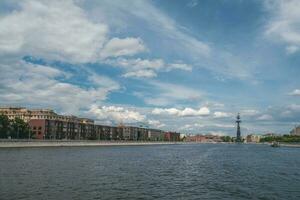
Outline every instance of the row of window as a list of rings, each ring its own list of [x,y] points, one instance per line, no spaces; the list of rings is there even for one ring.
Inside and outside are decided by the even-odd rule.
[[[33,130],[37,130],[35,129],[41,130],[42,128],[40,125],[39,127],[33,126]]]
[[[34,135],[35,134],[41,135],[42,134],[41,131],[33,131]]]

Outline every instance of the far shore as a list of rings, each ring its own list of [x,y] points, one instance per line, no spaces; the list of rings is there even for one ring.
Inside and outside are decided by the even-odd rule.
[[[85,140],[0,140],[0,148],[11,148],[32,147],[66,147],[87,146],[131,146],[150,145],[166,145],[181,144],[184,142],[153,141],[117,141]]]
[[[39,147],[72,147],[105,146],[132,146],[155,145],[165,145],[188,144],[236,144],[231,142],[227,143],[228,142],[194,142],[172,141],[133,141],[115,140],[117,141],[111,140],[48,140],[26,139],[0,139],[0,148],[16,148]],[[280,143],[280,147],[293,147],[300,148],[300,143]],[[246,144],[269,145],[271,143],[243,143]]]
[[[221,144],[225,142],[217,142],[219,143],[211,142],[195,142],[173,141],[140,141],[110,140],[48,140],[26,139],[0,139],[0,148],[16,148],[39,147],[72,147],[105,146],[132,146],[155,145],[167,145],[190,144]],[[235,144],[233,143],[226,143],[229,144]]]
[[[300,148],[300,144],[298,143],[280,143],[280,146],[285,147],[295,147]]]

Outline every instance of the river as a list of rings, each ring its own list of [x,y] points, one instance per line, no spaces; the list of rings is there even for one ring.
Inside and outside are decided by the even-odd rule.
[[[222,144],[180,144],[176,145],[128,146],[94,147],[54,147],[32,148],[0,148],[0,200],[13,199],[113,199],[182,199],[186,200],[191,199],[300,199],[300,148],[290,148],[286,147],[272,148],[266,145]]]

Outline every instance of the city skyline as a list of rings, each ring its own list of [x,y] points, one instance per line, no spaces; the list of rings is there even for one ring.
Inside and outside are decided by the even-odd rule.
[[[300,81],[298,77],[300,73],[300,30],[300,1],[292,1],[199,1],[195,0],[185,1],[125,1],[117,1],[75,0],[46,2],[37,0],[19,1],[0,1],[0,106],[18,106],[30,108],[50,108],[61,114],[72,114],[94,119],[97,123],[108,124],[126,123],[131,124],[147,124],[151,127],[185,133],[206,133],[235,136],[236,132],[235,121],[236,114],[240,112],[243,122],[241,129],[242,134],[274,132],[279,133],[287,133],[300,122]]]

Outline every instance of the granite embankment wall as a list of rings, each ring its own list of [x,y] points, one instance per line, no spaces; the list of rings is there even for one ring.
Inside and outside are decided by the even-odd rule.
[[[159,142],[137,141],[101,141],[81,140],[0,140],[0,148],[19,147],[51,147],[80,146],[127,146],[132,145],[130,146],[145,145],[164,145],[177,144],[181,144],[181,142]]]

